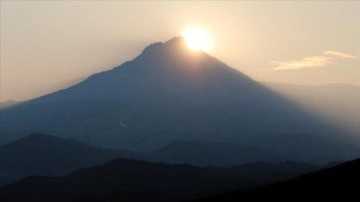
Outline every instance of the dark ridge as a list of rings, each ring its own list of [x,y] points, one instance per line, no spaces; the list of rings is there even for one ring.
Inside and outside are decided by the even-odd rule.
[[[170,165],[159,163],[154,163],[125,159],[117,159],[103,165],[78,170],[70,174],[63,177],[28,177],[17,183],[5,186],[0,188],[0,194],[6,196],[15,201],[36,201],[40,202],[44,201],[60,201],[64,202],[78,200],[83,202],[84,198],[91,200],[110,197],[117,200],[136,193],[138,194],[149,193],[156,202],[156,199],[163,200],[167,197],[175,200],[168,200],[173,201],[196,198],[214,193],[219,193],[247,186],[251,182],[239,178],[197,167],[186,165]]]
[[[353,201],[358,195],[358,187],[357,185],[360,179],[360,159],[341,164],[337,166],[308,174],[286,181],[247,191],[230,192],[222,195],[211,196],[198,201],[208,202],[215,201],[223,201],[227,202],[236,201],[283,201],[334,201],[332,200],[341,201]]]
[[[98,148],[84,144],[78,141],[71,139],[65,139],[56,137],[49,135],[37,133],[25,137],[6,145],[0,146],[0,153],[1,169],[0,176],[1,180],[0,185],[2,185],[17,181],[27,176],[33,175],[54,176],[61,176],[77,169],[102,164],[118,157],[124,157],[124,156],[136,158],[136,155],[131,152],[123,151],[119,151],[108,149]]]

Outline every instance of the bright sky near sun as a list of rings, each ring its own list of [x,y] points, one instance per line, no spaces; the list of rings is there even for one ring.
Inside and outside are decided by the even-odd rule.
[[[257,1],[253,2],[239,1],[212,1],[208,2],[164,1],[135,2],[127,1],[8,1],[1,1],[0,37],[1,87],[0,101],[11,99],[24,100],[48,93],[57,89],[69,86],[96,72],[110,69],[138,55],[148,44],[160,41],[166,41],[175,36],[184,35],[190,36],[187,40],[193,49],[202,49],[233,67],[238,69],[256,80],[261,81],[301,84],[309,84],[344,83],[360,85],[360,1],[275,1]]]
[[[181,36],[185,38],[185,41],[189,48],[196,51],[200,50],[205,51],[207,52],[211,50],[211,47],[212,41],[211,41],[209,33],[205,30],[204,30],[199,27],[187,27],[181,34]]]

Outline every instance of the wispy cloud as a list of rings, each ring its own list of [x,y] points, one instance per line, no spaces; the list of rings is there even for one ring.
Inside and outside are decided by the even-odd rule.
[[[300,60],[295,60],[284,62],[276,61],[272,61],[269,63],[275,66],[273,69],[278,70],[284,70],[288,69],[291,70],[295,70],[304,68],[321,67],[325,66],[330,63],[332,63],[331,59],[330,57],[322,56],[314,56],[310,57],[306,57]]]
[[[324,51],[322,55],[307,57],[303,58],[299,60],[294,60],[282,62],[283,61],[270,61],[270,63],[273,67],[273,70],[295,70],[307,68],[325,67],[327,65],[335,62],[335,60],[339,58],[348,59],[356,58],[357,56],[352,55],[344,53],[337,51]]]
[[[336,51],[325,51],[324,54],[325,55],[338,57],[343,58],[355,58],[356,56],[340,52]]]

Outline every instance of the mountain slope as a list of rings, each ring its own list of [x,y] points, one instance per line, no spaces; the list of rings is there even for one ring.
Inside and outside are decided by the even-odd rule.
[[[302,107],[316,114],[317,116],[327,120],[333,124],[346,130],[357,137],[360,132],[360,107],[358,107],[358,103],[360,103],[360,86],[344,84],[332,84],[312,86],[271,83],[264,83],[265,86],[298,104]]]
[[[55,176],[59,176],[67,174],[77,169],[102,164],[118,157],[131,156],[136,156],[130,152],[129,152],[98,148],[86,145],[74,140],[59,138],[43,134],[33,134],[6,145],[0,146],[1,178],[3,178],[7,181],[2,181],[0,184],[9,183],[31,175]]]
[[[187,165],[170,165],[159,163],[153,163],[133,160],[121,159],[116,159],[101,166],[97,166],[78,170],[66,176],[54,178],[46,177],[29,177],[17,183],[5,186],[0,188],[0,194],[9,198],[14,201],[59,201],[63,202],[76,200],[81,201],[89,201],[101,198],[105,198],[109,197],[113,199],[125,198],[130,195],[146,193],[150,196],[164,200],[167,195],[171,202],[175,199],[188,199],[226,191],[248,186],[248,182],[235,177],[201,168]],[[128,200],[124,201],[135,201],[135,198]]]
[[[209,202],[212,201],[312,201],[316,200],[323,201],[331,201],[335,200],[342,201],[352,201],[358,197],[358,187],[357,185],[360,179],[360,160],[348,162],[334,167],[305,175],[294,179],[248,191],[229,192],[227,194],[209,197],[199,201]]]
[[[359,149],[342,132],[319,121],[288,100],[279,96],[243,74],[201,51],[197,52],[189,51],[182,38],[175,38],[164,43],[151,44],[137,58],[109,71],[99,73],[72,87],[41,97],[2,111],[1,118],[3,141],[8,142],[33,132],[40,132],[69,137],[74,137],[86,143],[104,147],[138,151],[150,151],[157,150],[173,142],[187,140],[229,142],[258,147],[270,150],[278,153],[291,155],[293,160],[304,160],[314,162],[342,159],[352,157],[359,153]]]
[[[6,100],[8,101],[1,102],[0,105],[0,110],[8,108],[16,105],[20,103],[22,103],[17,101],[11,100]]]
[[[283,156],[268,150],[247,146],[232,143],[222,142],[198,141],[177,141],[170,144],[157,151],[149,153],[148,155],[155,157],[164,161],[172,162],[183,163],[200,166],[207,166],[211,165],[216,166],[228,166],[247,163],[256,161],[277,162],[285,160],[290,157]]]
[[[319,170],[322,167],[309,164],[300,163],[294,162],[286,161],[278,163],[260,162],[250,163],[239,165],[235,165],[227,168],[210,166],[206,167],[208,169],[220,172],[227,173],[232,175],[251,180],[254,184],[261,185],[272,183],[285,180],[302,175],[308,173]]]
[[[1,164],[0,171],[0,185],[12,183],[30,175],[51,176],[61,176],[67,174],[76,169],[89,167],[90,166],[98,165],[119,157],[157,162],[161,162],[177,164],[182,163],[204,166],[210,165],[227,166],[251,161],[255,159],[259,160],[278,161],[284,159],[276,154],[256,148],[240,146],[235,144],[212,142],[180,142],[169,145],[159,151],[147,153],[140,153],[99,148],[87,145],[75,140],[58,138],[53,136],[42,134],[33,134],[6,145],[0,146],[0,160]],[[235,159],[232,155],[236,155]]]

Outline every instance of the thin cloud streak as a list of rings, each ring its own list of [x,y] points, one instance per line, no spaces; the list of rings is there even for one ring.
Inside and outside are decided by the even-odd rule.
[[[333,56],[343,58],[355,58],[356,56],[340,52],[336,51],[327,51],[323,53],[325,54],[323,55]]]
[[[301,60],[293,60],[284,62],[278,61],[270,61],[270,65],[274,66],[273,70],[297,70],[307,68],[312,68],[323,67],[327,66],[327,65],[335,62],[335,60],[340,58],[345,59],[350,59],[357,58],[357,56],[352,55],[344,53],[337,51],[326,51],[321,55],[302,58]]]
[[[332,62],[330,57],[322,56],[311,56],[313,57],[308,57],[304,58],[301,60],[294,60],[286,62],[272,61],[269,63],[275,66],[274,70],[296,70],[305,68],[322,67],[323,67]]]

